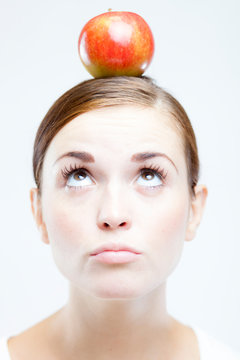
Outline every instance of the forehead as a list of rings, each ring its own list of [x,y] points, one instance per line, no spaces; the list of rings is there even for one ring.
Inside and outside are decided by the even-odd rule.
[[[132,106],[116,106],[90,111],[77,117],[64,126],[55,136],[51,142],[46,155],[53,157],[57,157],[63,153],[69,151],[78,150],[82,146],[89,146],[95,149],[97,153],[104,149],[109,153],[114,153],[123,156],[126,154],[144,150],[153,150],[166,152],[173,157],[180,153],[183,157],[183,149],[181,137],[173,125],[173,121],[168,114],[164,113],[152,108],[146,108],[130,105]]]

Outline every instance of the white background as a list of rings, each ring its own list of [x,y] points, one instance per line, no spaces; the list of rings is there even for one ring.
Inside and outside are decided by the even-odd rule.
[[[0,15],[1,36],[0,79],[1,86],[0,129],[1,182],[0,187],[1,234],[0,249],[0,335],[10,335],[22,331],[59,309],[67,300],[67,282],[58,271],[52,259],[50,248],[41,242],[30,211],[29,190],[34,184],[31,163],[33,142],[38,125],[53,102],[64,92],[81,81],[90,78],[79,59],[77,49],[78,36],[83,26],[90,18],[107,11],[110,6],[114,10],[133,11],[143,16],[152,29],[155,39],[156,50],[152,63],[145,74],[156,79],[158,84],[171,92],[182,103],[190,117],[197,136],[202,168],[200,180],[208,185],[209,195],[205,216],[194,241],[186,244],[181,262],[169,280],[168,291],[168,311],[182,322],[199,326],[240,352],[240,200],[239,187],[240,183],[239,158],[240,152],[239,97],[240,47],[239,35],[240,27],[240,2],[236,0],[165,0],[131,1],[127,0],[116,1],[44,0],[40,1],[26,0],[2,0]]]

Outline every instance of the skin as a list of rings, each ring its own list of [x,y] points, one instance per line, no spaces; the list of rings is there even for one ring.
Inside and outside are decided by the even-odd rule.
[[[78,359],[82,358],[90,360],[130,359],[147,360],[200,359],[196,337],[192,329],[180,323],[168,314],[166,304],[166,282],[181,258],[184,242],[192,240],[201,219],[208,190],[202,185],[196,186],[194,199],[189,192],[186,163],[181,139],[170,118],[158,110],[133,106],[116,106],[86,113],[77,117],[68,124],[54,137],[47,151],[43,164],[42,193],[41,198],[36,188],[31,189],[30,195],[33,214],[41,234],[41,241],[50,245],[56,265],[69,282],[69,298],[65,306],[56,313],[15,338],[10,339],[9,345],[13,359],[18,353],[19,358],[30,359],[34,352],[34,358],[59,359]],[[94,249],[110,242],[128,244],[142,252],[135,262],[120,264],[101,264],[89,256]],[[75,179],[71,176],[65,180],[60,171],[76,164],[87,169],[90,175]],[[95,163],[84,163],[79,158],[65,157],[57,161],[62,155],[74,151],[87,151],[95,157]],[[169,158],[161,156],[146,160],[139,163],[131,161],[132,155],[141,152],[162,152]],[[141,174],[140,170],[151,165],[160,166],[167,175],[164,181],[151,172]],[[36,355],[33,344],[41,344],[41,354]],[[29,350],[26,354],[26,343]]]

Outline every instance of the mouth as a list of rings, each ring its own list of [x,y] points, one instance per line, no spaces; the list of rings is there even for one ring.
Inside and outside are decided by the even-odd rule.
[[[137,261],[141,255],[141,252],[136,249],[130,247],[126,245],[113,243],[98,248],[90,254],[92,259],[99,262],[109,264],[117,264],[126,263],[130,262]]]
[[[131,262],[138,260],[138,259],[141,255],[142,254],[138,254],[128,251],[104,251],[92,256],[93,259],[97,261],[102,263],[111,264],[119,264]]]

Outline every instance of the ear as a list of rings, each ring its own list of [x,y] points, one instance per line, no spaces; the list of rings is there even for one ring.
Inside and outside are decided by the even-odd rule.
[[[47,232],[46,225],[43,220],[42,214],[41,199],[39,193],[39,189],[37,188],[32,188],[30,191],[31,208],[32,212],[34,218],[39,231],[40,231],[41,237],[41,239],[44,243],[49,244],[49,241]]]
[[[195,197],[192,197],[190,211],[187,229],[186,234],[186,241],[191,241],[194,237],[199,224],[200,224],[202,217],[207,197],[208,193],[206,186],[202,185],[196,185],[194,189],[195,193]]]

